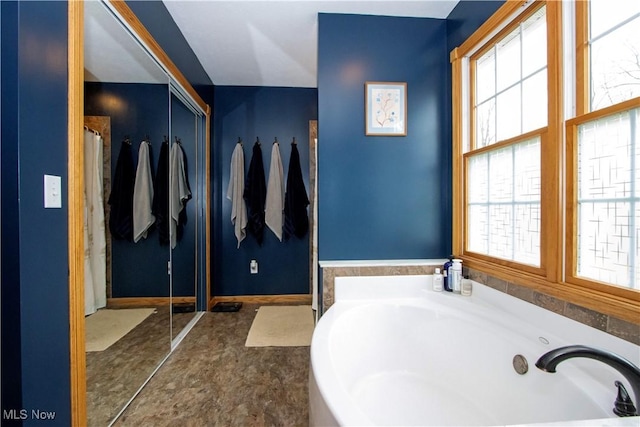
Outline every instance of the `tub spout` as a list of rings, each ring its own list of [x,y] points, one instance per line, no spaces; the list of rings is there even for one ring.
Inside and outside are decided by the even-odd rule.
[[[552,373],[556,372],[556,366],[561,362],[568,359],[578,357],[594,359],[602,362],[612,367],[622,374],[627,379],[631,385],[636,401],[640,400],[640,368],[639,368],[626,359],[614,353],[607,351],[591,347],[579,345],[573,345],[571,346],[561,347],[546,353],[540,357],[536,363],[536,366],[543,371]],[[636,410],[635,414],[628,415],[640,415]]]

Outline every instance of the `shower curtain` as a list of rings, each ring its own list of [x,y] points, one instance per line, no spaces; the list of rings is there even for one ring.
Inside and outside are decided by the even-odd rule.
[[[84,216],[84,246],[85,288],[85,315],[92,314],[98,309],[106,306],[106,243],[103,192],[103,140],[99,133],[85,128],[84,137],[84,176],[85,180],[84,193],[85,205]]]

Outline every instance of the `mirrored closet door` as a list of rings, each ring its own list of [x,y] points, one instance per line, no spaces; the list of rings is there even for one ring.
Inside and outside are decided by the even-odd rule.
[[[198,304],[197,289],[204,289],[205,229],[206,172],[203,164],[207,126],[206,104],[193,98],[194,92],[182,78],[182,84],[176,78],[177,70],[168,68],[149,45],[149,36],[141,40],[126,5],[103,1],[84,2],[84,192],[84,319],[86,375],[86,425],[104,426],[112,423],[198,319],[198,306],[204,307],[204,300]]]

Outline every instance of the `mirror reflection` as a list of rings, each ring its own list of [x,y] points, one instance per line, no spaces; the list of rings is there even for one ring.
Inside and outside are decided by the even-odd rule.
[[[86,302],[85,307],[87,386],[87,417],[89,425],[104,426],[110,423],[171,350],[171,336],[170,277],[167,272],[170,249],[168,233],[168,187],[156,180],[157,173],[168,170],[168,155],[163,157],[163,145],[168,145],[170,136],[170,102],[169,77],[137,42],[102,2],[85,2],[85,290]]]
[[[174,340],[196,313],[197,265],[197,229],[196,225],[197,205],[197,200],[193,200],[198,193],[197,188],[198,165],[197,160],[197,135],[198,115],[181,100],[179,95],[171,91],[171,131],[172,137],[170,199],[171,215],[176,227],[172,229],[175,238],[171,241],[172,250],[171,254],[172,278],[172,321],[171,335]]]

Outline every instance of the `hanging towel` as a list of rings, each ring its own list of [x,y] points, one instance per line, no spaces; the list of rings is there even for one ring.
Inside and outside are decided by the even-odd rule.
[[[291,143],[292,147],[288,171],[285,199],[284,214],[285,212],[285,223],[283,229],[283,235],[285,242],[292,234],[301,239],[307,233],[309,226],[307,211],[307,207],[309,203],[303,179],[300,163],[299,154],[296,143]]]
[[[121,147],[117,161],[112,186],[112,190],[108,202],[111,206],[109,224],[109,228],[114,239],[122,240],[132,240],[133,234],[133,196],[135,181],[135,173],[130,142],[126,140],[122,142]]]
[[[166,245],[170,243],[169,221],[170,223],[169,212],[169,145],[166,138],[161,147],[156,175],[154,185],[154,192],[152,208],[152,213],[156,219],[156,227],[158,231],[160,245]]]
[[[234,232],[237,239],[237,246],[239,249],[241,241],[246,237],[247,216],[246,205],[243,197],[244,181],[244,155],[242,143],[238,142],[233,152],[230,167],[230,178],[226,196],[232,202],[231,221],[234,226]]]
[[[155,221],[155,218],[152,212],[152,205],[154,193],[153,186],[153,180],[151,168],[151,147],[148,141],[142,141],[139,148],[138,164],[136,172],[133,201],[133,241],[137,242],[142,238],[147,238],[148,231]]]
[[[283,169],[278,142],[274,142],[272,147],[269,176],[266,195],[265,214],[265,223],[273,232],[280,241],[282,241],[283,213],[284,205],[284,178]]]
[[[169,200],[171,217],[170,226],[171,248],[175,248],[182,235],[183,226],[186,221],[186,204],[191,198],[191,193],[188,181],[186,161],[185,155],[180,143],[174,142],[171,150],[170,157],[171,164],[170,169],[170,193]]]
[[[255,238],[258,244],[262,245],[264,233],[265,219],[266,184],[260,143],[256,142],[253,147],[253,152],[250,164],[244,191],[244,198],[247,204],[248,216],[248,222],[247,227],[249,231]]]
[[[92,306],[94,311],[106,306],[106,240],[104,216],[103,183],[103,139],[97,132],[85,131],[85,220],[86,224],[85,253],[89,258],[89,270],[91,277],[90,281],[85,283],[85,292],[92,296]],[[85,279],[87,275],[85,271]]]
[[[106,239],[105,220],[104,197],[104,185],[103,181],[104,175],[104,141],[101,135],[96,133],[94,136],[94,158],[95,170],[93,174],[94,178],[92,185],[94,189],[91,204],[91,237],[90,242],[92,254],[92,272],[94,279],[94,293],[97,309],[106,307],[107,298],[106,291],[106,283],[107,279],[106,270]]]

